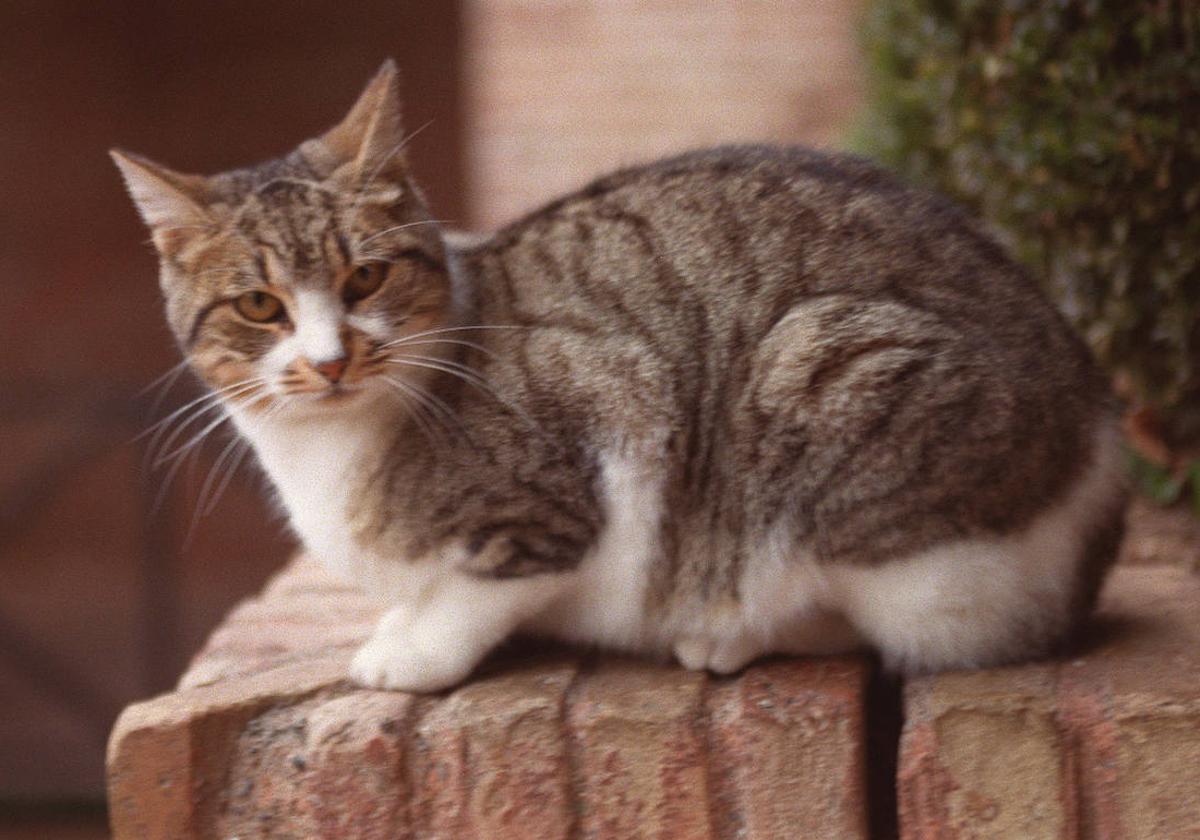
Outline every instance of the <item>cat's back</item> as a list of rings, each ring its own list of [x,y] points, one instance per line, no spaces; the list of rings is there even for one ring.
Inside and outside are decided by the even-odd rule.
[[[968,217],[941,197],[911,188],[864,159],[795,147],[733,146],[695,152],[614,173],[533,212],[461,251],[478,280],[480,317],[612,343],[621,337],[637,345],[631,351],[686,367],[697,365],[697,347],[715,364],[749,363],[750,355],[782,321],[807,311],[813,338],[821,345],[844,344],[855,335],[890,336],[953,333],[955,349],[1023,380],[1025,389],[1061,390],[1064,385],[1091,400],[1103,399],[1106,387],[1082,344],[1029,277]]]
[[[1043,322],[1062,332],[1061,320],[1028,279],[972,220],[941,197],[910,187],[865,159],[803,148],[748,145],[702,150],[615,172],[532,212],[465,249],[471,260],[488,264],[502,278],[490,291],[510,296],[508,302],[540,308],[608,300],[608,310],[631,304],[652,321],[672,308],[697,306],[737,317],[740,329],[764,328],[801,299],[833,294],[897,297],[909,292],[934,296],[943,315],[977,318],[982,314],[1006,322]]]

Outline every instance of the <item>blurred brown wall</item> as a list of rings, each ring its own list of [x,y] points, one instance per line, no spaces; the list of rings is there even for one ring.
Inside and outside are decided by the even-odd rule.
[[[474,224],[490,228],[537,204],[611,169],[698,147],[733,142],[803,143],[822,147],[837,146],[854,118],[862,96],[862,66],[856,38],[862,0],[653,0],[635,2],[547,2],[543,0],[466,0],[464,7],[464,85],[468,171]]]
[[[292,545],[250,470],[243,470],[216,511],[192,527],[195,493],[227,438],[221,438],[168,491],[164,510],[151,511],[164,476],[142,468],[142,444],[129,441],[151,421],[141,389],[179,358],[163,322],[147,238],[105,152],[117,144],[186,171],[210,172],[272,157],[337,121],[381,61],[390,54],[402,65],[409,127],[431,123],[411,145],[413,165],[440,219],[463,216],[458,4],[415,0],[200,2],[81,2],[0,2],[0,576],[0,798],[92,796],[101,790],[103,745],[110,720],[124,703],[165,687],[230,603],[256,588]],[[194,389],[174,388],[164,405],[180,405]]]

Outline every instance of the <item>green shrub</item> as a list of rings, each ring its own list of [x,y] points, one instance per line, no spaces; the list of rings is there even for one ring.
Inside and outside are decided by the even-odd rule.
[[[1176,443],[1200,433],[1200,4],[1186,0],[874,0],[868,8],[865,32],[872,72],[872,101],[853,144],[914,180],[941,190],[976,210],[1033,270],[1089,340],[1102,361],[1129,383],[1138,399],[1161,409]]]

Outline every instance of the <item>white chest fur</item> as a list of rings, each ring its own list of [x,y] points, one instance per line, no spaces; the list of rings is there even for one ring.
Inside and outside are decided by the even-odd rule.
[[[238,426],[254,445],[261,463],[277,489],[294,527],[309,553],[336,573],[351,579],[361,579],[365,562],[370,559],[353,538],[347,514],[358,475],[367,459],[382,457],[383,430],[377,422],[370,422],[361,416],[278,421],[237,417]]]

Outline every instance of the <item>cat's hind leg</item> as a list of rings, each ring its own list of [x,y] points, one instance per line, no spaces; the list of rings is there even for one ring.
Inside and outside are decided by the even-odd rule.
[[[681,637],[674,643],[673,653],[680,665],[689,670],[708,670],[720,674],[729,674],[740,670],[766,651],[761,641],[749,635],[739,635],[726,638],[719,638],[698,634],[689,634]]]
[[[673,650],[676,658],[682,666],[691,670],[708,670],[718,674],[729,674],[739,671],[755,659],[773,653],[812,656],[842,654],[860,649],[866,644],[853,626],[843,617],[835,613],[822,610],[806,610],[802,615],[792,618],[766,636],[750,628],[724,635],[686,634],[676,640]]]

